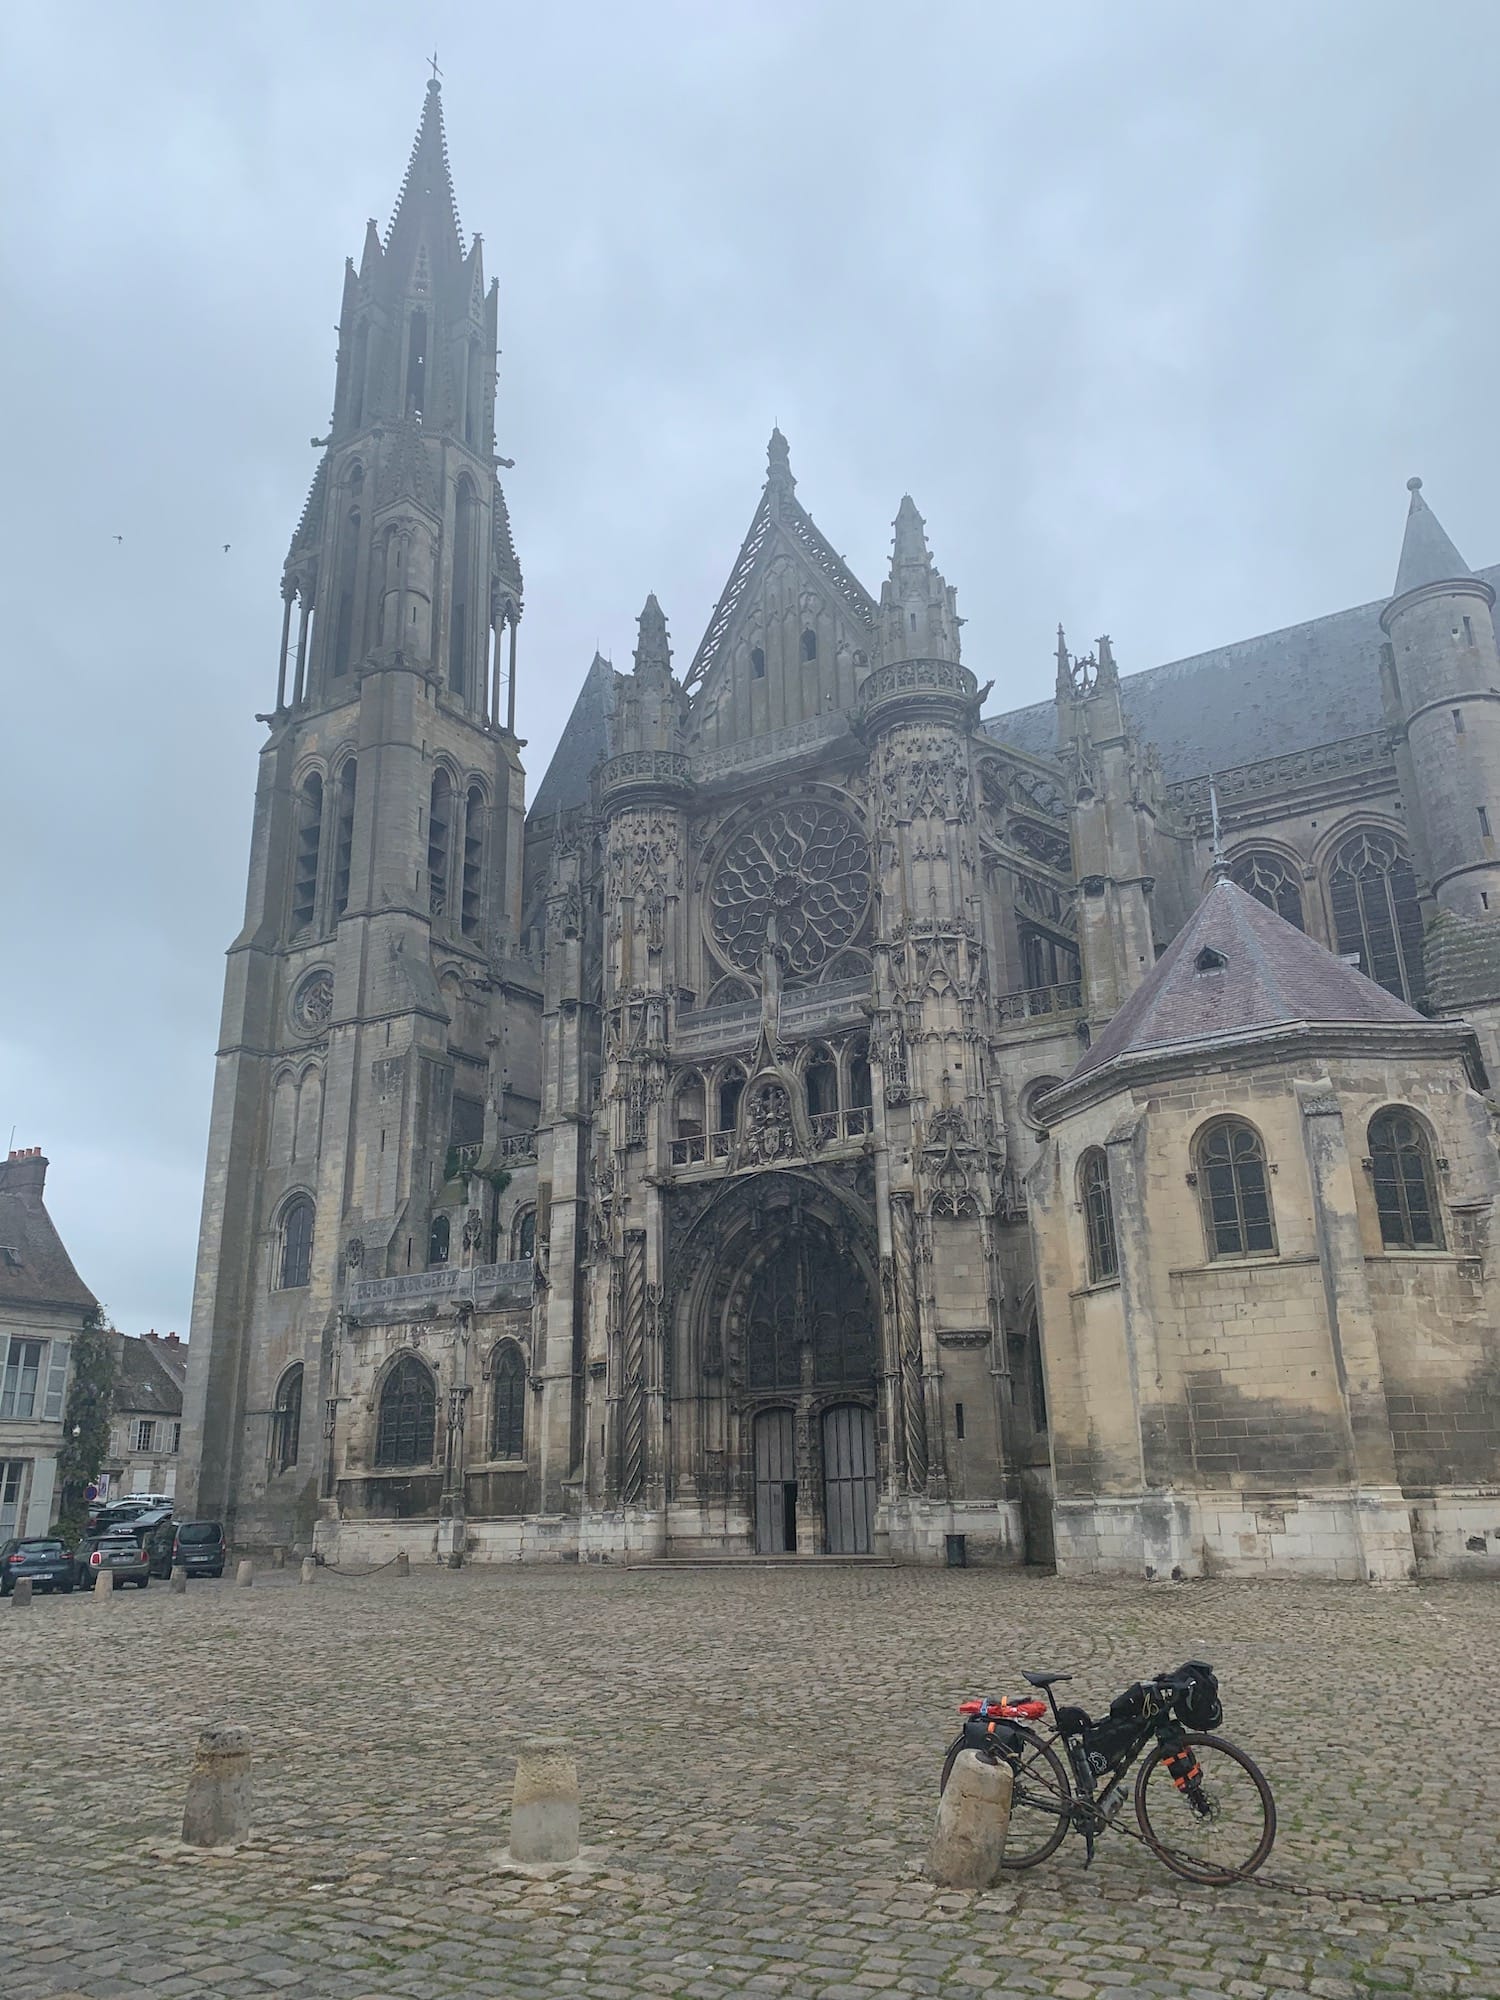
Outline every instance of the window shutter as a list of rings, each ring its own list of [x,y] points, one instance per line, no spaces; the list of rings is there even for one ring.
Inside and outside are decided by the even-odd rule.
[[[63,1415],[69,1357],[69,1343],[55,1339],[50,1345],[50,1351],[43,1414],[46,1421],[61,1421]]]

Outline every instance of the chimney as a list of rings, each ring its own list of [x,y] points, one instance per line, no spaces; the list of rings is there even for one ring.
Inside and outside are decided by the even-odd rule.
[[[40,1205],[49,1161],[43,1156],[40,1146],[11,1150],[5,1162],[0,1165],[0,1191],[28,1197]]]

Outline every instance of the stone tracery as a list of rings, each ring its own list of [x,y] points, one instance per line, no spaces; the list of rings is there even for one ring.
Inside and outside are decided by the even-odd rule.
[[[793,977],[814,974],[831,955],[850,943],[860,931],[870,897],[869,844],[848,811],[829,800],[799,799],[769,809],[736,835],[721,858],[710,887],[711,932],[717,948],[734,964],[747,972],[756,969],[768,944],[775,946]]]

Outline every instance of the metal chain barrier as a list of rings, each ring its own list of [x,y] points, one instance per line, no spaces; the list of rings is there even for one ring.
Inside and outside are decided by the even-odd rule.
[[[367,1571],[358,1573],[352,1572],[342,1573],[338,1565],[321,1556],[315,1556],[318,1568],[327,1571],[340,1580],[360,1581],[379,1573],[399,1560],[399,1555]]]

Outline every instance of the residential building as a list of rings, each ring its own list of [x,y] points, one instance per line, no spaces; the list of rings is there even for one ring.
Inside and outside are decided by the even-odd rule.
[[[79,1277],[43,1202],[48,1160],[35,1148],[12,1150],[0,1168],[0,1536],[44,1533],[52,1525],[58,1502],[58,1454],[62,1444],[72,1341],[97,1311],[97,1301]]]

